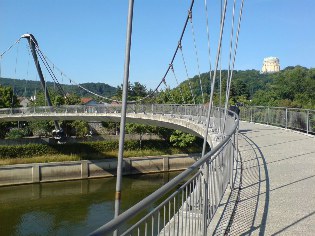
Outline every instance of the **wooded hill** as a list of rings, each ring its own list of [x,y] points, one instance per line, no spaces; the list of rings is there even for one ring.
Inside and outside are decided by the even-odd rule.
[[[8,86],[9,87],[14,88],[14,92],[16,96],[30,97],[35,94],[35,89],[37,92],[43,91],[40,81],[22,80],[6,78],[0,78],[0,84],[4,86]],[[82,83],[80,85],[96,93],[106,97],[112,97],[116,92],[116,88],[104,83]],[[92,95],[84,90],[79,88],[78,86],[72,85],[61,84],[61,85],[66,94],[67,93],[75,94],[81,97],[89,97]],[[52,82],[47,82],[47,88],[54,88],[56,85]]]
[[[315,109],[315,68],[310,68],[310,69],[300,66],[290,66],[276,73],[266,74],[262,74],[257,70],[241,70],[233,72],[233,78],[231,88],[230,97],[232,103],[240,102],[246,105],[282,106],[290,107],[309,108]],[[189,80],[195,94],[197,94],[197,100],[200,104],[202,100],[200,87],[199,76],[195,76]],[[210,88],[209,73],[203,73],[201,76],[202,83],[204,90],[207,94],[210,94]],[[222,80],[223,96],[225,96],[226,81],[227,75],[227,70],[222,70]],[[219,94],[219,79],[217,75],[215,90],[215,102],[217,102]],[[189,89],[188,79],[180,84]]]

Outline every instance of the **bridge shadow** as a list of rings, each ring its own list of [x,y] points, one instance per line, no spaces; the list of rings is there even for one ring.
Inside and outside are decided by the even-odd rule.
[[[235,187],[232,191],[229,198],[226,202],[221,218],[215,230],[214,235],[248,235],[255,234],[264,235],[268,213],[270,188],[268,170],[264,155],[256,143],[245,134],[251,130],[240,130],[240,142],[246,149],[240,149],[240,158],[239,160],[240,164],[238,167],[240,176],[239,183],[236,183]]]

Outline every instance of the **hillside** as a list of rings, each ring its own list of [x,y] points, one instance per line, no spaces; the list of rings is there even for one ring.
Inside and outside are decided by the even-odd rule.
[[[38,91],[42,91],[42,89],[41,85],[39,81],[23,80],[14,79],[6,78],[1,78],[0,76],[0,84],[4,86],[14,87],[15,94],[18,96],[30,97],[35,94],[35,90]],[[96,93],[106,97],[110,97],[114,95],[115,94],[117,89],[116,88],[104,83],[84,83],[80,85]],[[81,97],[91,96],[89,93],[82,89],[81,89],[74,85],[69,85],[61,84],[62,87],[66,93],[69,93],[76,94]],[[50,88],[54,88],[55,84],[51,82],[47,82],[47,87]]]
[[[241,102],[249,105],[282,106],[304,108],[315,108],[315,69],[310,67],[310,69],[300,66],[290,66],[276,73],[268,74],[260,74],[260,71],[256,70],[243,70],[235,71],[234,70],[230,96],[232,102]],[[199,75],[189,79],[194,92],[197,96],[198,103],[202,102],[199,81]],[[209,73],[204,73],[200,75],[205,93],[210,95],[210,88]],[[227,70],[222,70],[222,79],[223,97],[225,93]],[[215,90],[215,103],[218,99],[219,80],[217,76]],[[188,89],[188,79],[180,84],[186,86]]]

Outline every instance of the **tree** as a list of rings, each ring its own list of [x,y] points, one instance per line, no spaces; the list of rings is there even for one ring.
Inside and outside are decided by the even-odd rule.
[[[6,134],[6,138],[9,139],[19,139],[24,137],[28,134],[27,129],[21,128],[13,128]]]
[[[132,85],[129,81],[128,83],[128,100],[130,101],[134,100],[136,101],[147,96],[149,93],[145,85],[140,84],[142,83],[136,82],[133,84]],[[121,101],[122,99],[123,85],[119,86],[118,85],[114,98]]]
[[[51,132],[54,128],[54,124],[53,121],[36,121],[34,122],[30,122],[29,125],[30,128],[33,134],[33,135],[38,136],[42,136],[47,137]]]
[[[139,136],[139,147],[141,150],[142,146],[142,138],[145,133],[151,133],[153,129],[153,127],[148,125],[137,124],[133,123],[127,123],[126,125],[126,129],[127,133],[134,134],[138,134]]]
[[[81,100],[79,96],[75,94],[67,94],[65,101],[65,105],[77,105],[81,103]]]
[[[19,107],[19,102],[16,95],[14,94],[12,89],[11,87],[7,87],[0,85],[0,108],[10,108]]]
[[[174,146],[179,147],[183,147],[181,148],[187,147],[187,146],[192,144],[196,141],[196,137],[190,134],[184,133],[180,131],[176,130],[171,136],[170,138],[170,142],[173,143]]]
[[[103,128],[105,128],[109,134],[116,134],[118,133],[118,129],[120,128],[118,128],[120,123],[119,122],[115,122],[107,121],[109,122],[102,121],[104,122],[101,122]]]
[[[12,88],[0,85],[0,108],[14,108],[19,106],[19,102],[16,95],[13,92]],[[8,131],[9,133],[10,128],[15,126],[15,123],[13,122],[0,122],[0,138],[4,139]]]
[[[77,120],[72,123],[72,127],[75,128],[77,138],[78,137],[85,137],[88,133],[89,135],[89,127],[87,122],[85,121],[81,121]]]

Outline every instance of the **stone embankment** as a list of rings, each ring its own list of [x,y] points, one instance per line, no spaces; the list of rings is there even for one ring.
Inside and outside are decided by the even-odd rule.
[[[92,161],[93,160],[88,160],[65,162],[43,163],[26,164],[8,165],[0,167],[0,186],[47,182],[94,178],[105,177],[111,177],[116,175],[117,159],[98,160]],[[200,157],[200,154],[181,154],[177,155],[172,155],[153,157],[144,157],[124,158],[123,163],[123,175],[128,175],[146,173],[153,173],[182,170],[185,169],[194,163],[196,159]]]

